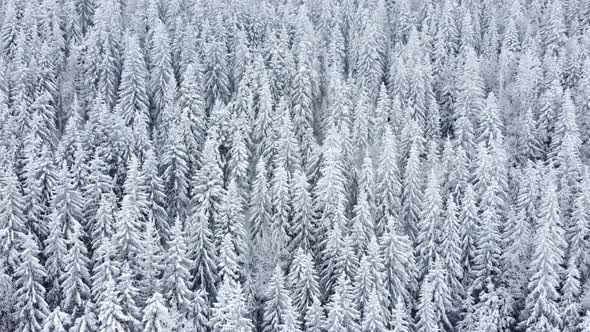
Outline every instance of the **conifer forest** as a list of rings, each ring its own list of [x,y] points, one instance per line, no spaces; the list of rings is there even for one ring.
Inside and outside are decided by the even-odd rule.
[[[586,0],[0,0],[0,332],[590,332],[590,2]]]

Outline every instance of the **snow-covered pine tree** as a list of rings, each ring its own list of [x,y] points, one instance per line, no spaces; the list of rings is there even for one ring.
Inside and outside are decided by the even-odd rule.
[[[120,209],[116,214],[115,232],[113,236],[113,240],[120,258],[135,266],[138,262],[136,260],[143,251],[143,242],[141,236],[141,226],[145,218],[144,213],[146,206],[146,200],[144,182],[140,172],[137,157],[133,156],[129,162],[126,180],[124,186],[124,194]]]
[[[92,298],[97,305],[101,305],[100,304],[106,291],[106,285],[109,280],[114,280],[119,274],[119,262],[113,260],[116,255],[114,245],[110,238],[106,238],[95,248],[93,248],[91,286],[91,292]]]
[[[69,332],[91,332],[97,330],[97,317],[95,313],[95,304],[91,302],[87,302],[83,314],[74,320],[70,329]]]
[[[70,316],[62,311],[58,305],[50,314],[46,317],[42,327],[42,332],[66,332],[67,327],[71,324],[71,320]]]
[[[172,327],[172,323],[170,314],[169,310],[166,306],[163,296],[159,293],[155,292],[148,301],[146,306],[143,310],[142,327],[141,332],[163,332],[170,331]]]
[[[244,223],[244,212],[243,214],[244,203],[239,193],[238,187],[236,182],[232,181],[229,185],[220,205],[219,218],[214,228],[214,238],[217,242],[218,247],[230,234],[233,249],[237,259],[236,263],[240,264],[245,261],[245,254],[247,250],[246,241],[246,233]]]
[[[119,332],[124,331],[128,327],[127,323],[130,319],[123,311],[118,299],[115,281],[112,279],[107,279],[105,283],[105,291],[102,295],[102,299],[99,303],[98,308],[98,325],[100,330],[106,332]]]
[[[212,308],[210,322],[210,330],[213,332],[234,331],[239,332],[249,332],[253,331],[254,327],[251,321],[247,316],[247,309],[245,305],[245,300],[241,285],[239,282],[232,281],[230,278],[224,278],[221,283],[218,294],[217,299]]]
[[[294,308],[302,314],[304,314],[307,308],[312,305],[315,298],[320,298],[320,292],[318,278],[313,257],[310,252],[300,247],[296,252],[290,266],[289,272],[287,276],[287,285],[291,292],[291,296]]]
[[[121,308],[123,314],[127,317],[127,321],[126,325],[128,329],[135,330],[139,328],[141,316],[141,309],[137,301],[140,295],[139,290],[136,285],[137,281],[134,277],[134,275],[128,263],[126,262],[122,264],[119,276],[116,281],[117,296],[117,300]]]
[[[549,171],[545,178],[547,185],[544,190],[540,204],[538,224],[534,237],[535,247],[529,267],[531,275],[528,286],[529,293],[526,299],[525,312],[527,319],[523,322],[529,330],[546,330],[551,331],[560,329],[562,323],[558,305],[559,298],[558,287],[561,281],[564,252],[566,246],[558,202],[556,185],[553,172]]]
[[[406,235],[402,235],[399,230],[400,226],[394,219],[390,217],[387,230],[380,239],[381,250],[383,254],[383,260],[385,275],[384,283],[388,290],[389,300],[390,306],[401,297],[407,306],[413,305],[413,299],[416,288],[415,284],[418,272],[413,251],[412,243]]]
[[[439,175],[436,169],[432,169],[429,174],[423,197],[419,223],[419,231],[417,241],[416,249],[419,259],[419,268],[422,275],[425,275],[431,267],[437,255],[437,248],[440,244],[442,237],[441,231],[442,226],[441,219],[443,216],[443,209],[442,200],[440,192]]]
[[[279,331],[279,326],[285,323],[285,316],[288,303],[292,310],[290,294],[286,288],[285,281],[285,277],[282,268],[277,265],[274,270],[271,279],[270,279],[266,295],[267,298],[264,307],[262,326],[264,332]]]
[[[185,114],[189,121],[188,125],[191,131],[184,138],[187,142],[188,155],[191,168],[196,168],[201,155],[202,145],[205,141],[206,127],[206,118],[204,97],[202,89],[201,75],[199,64],[195,59],[195,63],[189,63],[181,74],[178,92],[178,107],[181,114]]]
[[[213,242],[213,236],[209,224],[208,218],[203,214],[204,210],[198,210],[190,216],[189,229],[189,246],[188,248],[189,256],[192,262],[191,269],[193,284],[193,289],[201,289],[211,296],[216,297],[216,286],[218,278],[217,269],[217,256]]]
[[[334,294],[330,297],[330,301],[327,305],[328,315],[325,324],[326,331],[341,331],[356,332],[361,331],[360,320],[360,314],[354,302],[354,296],[351,283],[346,275],[343,272],[338,279],[335,287]]]
[[[405,232],[409,235],[411,240],[415,241],[418,235],[418,230],[419,216],[422,204],[422,192],[423,182],[420,157],[421,149],[419,141],[411,144],[408,158],[405,166],[404,175],[402,180],[401,209],[402,212],[400,220],[404,226]]]
[[[294,255],[295,251],[299,248],[310,251],[316,247],[316,225],[313,216],[313,201],[310,192],[308,178],[302,170],[295,170],[292,179],[291,195],[292,217],[288,233],[291,240],[288,247],[291,254]]]
[[[474,190],[472,184],[467,184],[461,202],[459,220],[460,226],[461,248],[461,265],[463,269],[463,285],[470,285],[475,277],[473,269],[475,263],[476,247],[476,242],[478,238],[477,230],[479,223],[479,216],[477,211],[476,200]]]
[[[46,298],[52,305],[60,303],[62,290],[60,284],[65,267],[65,257],[67,254],[67,244],[63,232],[63,228],[60,222],[59,218],[54,217],[57,212],[53,212],[50,216],[51,220],[48,225],[50,230],[49,236],[47,238],[44,243],[45,247],[43,253],[46,259],[44,267],[46,271],[46,281],[49,285],[49,289]]]
[[[448,285],[451,290],[451,298],[453,306],[453,310],[458,310],[463,297],[463,288],[461,282],[463,279],[463,267],[461,264],[461,259],[462,255],[460,243],[459,220],[458,222],[457,207],[451,195],[449,196],[446,203],[446,210],[443,217],[441,238],[442,236],[441,246],[438,257],[443,260],[447,273],[447,281]]]
[[[216,35],[220,38],[209,38],[204,44],[205,66],[204,77],[205,97],[207,109],[211,110],[215,102],[228,103],[230,92],[230,83],[227,70],[229,67],[227,64],[227,55],[225,42],[221,35],[223,31],[209,31],[212,35]],[[217,23],[220,18],[213,18],[213,21]]]
[[[225,190],[223,186],[224,181],[222,167],[222,159],[219,150],[220,145],[218,132],[218,127],[210,127],[207,132],[207,136],[203,148],[203,157],[201,161],[201,168],[196,171],[191,182],[191,213],[193,220],[197,216],[202,219],[201,222],[205,222],[214,227],[219,219],[218,215],[220,211],[221,202],[225,194]]]
[[[145,303],[153,293],[161,291],[161,280],[164,268],[164,259],[165,253],[164,249],[161,245],[161,241],[154,224],[146,222],[142,235],[143,246],[144,250],[137,258],[138,266],[137,271],[139,280],[137,286],[140,296],[139,302]]]
[[[231,145],[228,152],[227,173],[228,181],[236,181],[239,191],[239,193],[243,200],[249,198],[247,194],[250,164],[249,162],[251,154],[248,145],[247,128],[241,128],[244,124],[245,121],[238,118],[236,127],[233,132],[231,138]]]
[[[134,142],[132,142],[135,153],[142,154],[143,152],[150,143],[150,127],[151,121],[148,88],[147,84],[148,74],[144,57],[144,53],[139,43],[138,36],[134,34],[126,35],[126,43],[122,67],[121,80],[119,87],[119,97],[116,108],[124,120],[126,125],[130,127],[134,135]]]
[[[55,218],[57,224],[62,230],[65,238],[72,238],[74,231],[80,231],[83,237],[87,235],[82,227],[88,227],[87,223],[84,222],[83,213],[84,200],[79,190],[75,187],[73,175],[65,163],[62,167],[58,177],[58,183],[55,188],[53,198],[51,204],[52,211],[51,218]],[[76,230],[77,226],[81,229]]]
[[[314,199],[314,208],[318,219],[319,234],[322,234],[330,229],[331,221],[339,212],[338,210],[345,205],[346,196],[345,189],[345,180],[343,172],[343,166],[341,140],[341,135],[336,126],[332,125],[327,132],[323,147],[324,150],[322,154],[323,162],[320,168],[320,176],[315,186]]]
[[[149,44],[149,56],[150,68],[149,83],[148,83],[150,94],[152,107],[151,122],[158,125],[161,118],[163,109],[166,102],[165,97],[167,85],[173,77],[172,61],[170,51],[170,40],[166,26],[160,19],[156,19],[154,23],[153,30]]]
[[[90,261],[87,249],[82,239],[81,226],[77,224],[70,235],[72,237],[65,239],[69,248],[67,254],[64,259],[64,273],[62,277],[61,288],[63,292],[62,308],[73,317],[77,317],[83,310],[87,300],[90,298],[90,286],[89,288],[90,278],[89,267]]]
[[[145,159],[142,166],[142,176],[145,182],[146,200],[147,202],[148,218],[147,222],[154,224],[159,233],[160,238],[165,242],[169,239],[170,227],[168,218],[168,214],[166,210],[166,201],[164,181],[161,176],[159,170],[159,162],[152,148],[144,153]]]
[[[108,173],[108,167],[104,157],[96,152],[90,163],[87,184],[82,188],[82,192],[85,204],[83,209],[84,217],[87,221],[88,229],[89,229],[88,233],[91,234],[96,221],[95,218],[100,205],[100,201],[102,196],[113,191],[113,180]]]
[[[191,304],[193,292],[189,288],[191,279],[189,270],[191,263],[187,257],[187,252],[184,232],[182,232],[182,224],[178,218],[171,230],[171,239],[167,246],[169,246],[164,259],[164,272],[163,279],[164,293],[168,302],[175,306],[182,312],[189,312]]]
[[[284,164],[277,164],[273,170],[273,175],[271,181],[271,198],[272,212],[270,228],[270,233],[271,243],[274,253],[279,256],[282,255],[289,241],[288,228],[290,224],[290,218],[291,212],[289,186],[289,174]]]
[[[390,325],[392,332],[408,332],[412,330],[413,322],[409,312],[407,308],[404,304],[403,300],[400,296],[397,300],[395,305],[392,310],[391,314],[392,320],[390,323]]]
[[[255,178],[252,183],[252,186],[249,205],[249,214],[250,233],[255,242],[259,241],[263,237],[268,236],[270,224],[271,210],[271,200],[270,196],[266,164],[264,158],[260,158],[256,164]]]
[[[354,217],[352,218],[351,233],[354,249],[357,255],[360,256],[366,253],[367,248],[370,238],[374,236],[375,225],[368,200],[366,191],[361,191],[357,199],[357,203],[353,209],[353,213]]]
[[[398,164],[398,159],[396,141],[396,137],[388,125],[385,130],[382,140],[383,144],[383,149],[380,154],[378,167],[376,173],[376,187],[375,192],[377,209],[375,218],[376,222],[376,234],[381,235],[387,229],[388,216],[390,215],[396,219],[400,217],[399,213],[401,206],[400,198],[401,194],[401,183]]]
[[[160,166],[163,170],[162,174],[162,178],[165,184],[166,201],[168,220],[169,223],[173,223],[176,217],[184,219],[187,213],[190,202],[189,196],[190,168],[188,150],[185,140],[186,134],[182,130],[182,125],[186,124],[186,119],[182,119],[179,115],[175,107],[172,116],[180,118],[176,120],[172,119],[169,125],[168,133],[163,146],[163,153]]]
[[[301,332],[300,326],[301,324],[297,317],[297,313],[295,308],[291,305],[290,298],[287,298],[287,300],[284,311],[283,320],[284,322],[279,325],[278,331],[283,332]]]
[[[433,290],[433,286],[431,280],[425,279],[422,284],[420,294],[419,302],[417,306],[417,316],[416,331],[421,332],[437,332],[441,330],[438,324],[438,320],[434,307]]]
[[[387,323],[385,310],[376,289],[373,289],[370,294],[368,303],[365,308],[361,326],[363,332],[383,332],[388,331],[387,327]]]
[[[19,182],[12,169],[6,169],[3,175],[1,183],[3,184],[0,196],[0,237],[2,264],[6,270],[5,272],[11,274],[15,271],[20,264],[19,259],[19,248],[23,241],[25,236],[25,216],[23,211],[25,202],[22,196]]]
[[[17,300],[13,313],[22,319],[18,321],[16,331],[23,332],[36,332],[41,330],[41,325],[49,314],[49,308],[45,298],[45,289],[42,283],[46,275],[45,270],[39,261],[39,251],[32,234],[29,233],[23,236],[21,247],[22,249],[19,253],[19,265],[14,272],[15,284],[15,296]]]
[[[305,330],[311,332],[319,332],[323,331],[325,316],[324,309],[319,299],[315,298],[310,306],[306,309],[305,318],[304,322]]]

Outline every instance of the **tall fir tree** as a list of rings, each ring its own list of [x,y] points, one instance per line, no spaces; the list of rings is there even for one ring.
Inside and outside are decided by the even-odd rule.
[[[531,275],[528,286],[529,292],[526,301],[527,318],[524,322],[528,330],[546,330],[551,331],[559,329],[562,323],[558,307],[559,296],[558,289],[563,271],[562,266],[566,244],[560,216],[560,211],[557,199],[557,191],[553,175],[551,171],[544,177],[548,185],[544,190],[540,204],[538,226],[534,236],[536,244],[529,267]]]
[[[224,278],[221,283],[217,299],[212,308],[210,322],[210,330],[213,332],[232,331],[241,332],[249,332],[253,331],[254,327],[251,321],[247,316],[247,309],[245,305],[245,300],[241,284],[238,282],[230,281],[232,279]]]
[[[11,274],[16,270],[19,264],[19,249],[25,237],[25,216],[23,211],[25,202],[22,196],[19,182],[12,169],[8,169],[4,172],[2,181],[3,187],[0,197],[0,240],[2,251],[2,264],[6,270],[5,272]]]
[[[16,331],[23,332],[36,332],[41,331],[41,325],[49,314],[49,307],[45,299],[45,289],[42,283],[46,274],[45,270],[39,261],[39,250],[32,235],[29,233],[23,237],[22,250],[19,256],[20,264],[14,273],[15,283],[15,295],[17,299],[16,305],[14,308],[14,314],[21,318],[17,325]]]

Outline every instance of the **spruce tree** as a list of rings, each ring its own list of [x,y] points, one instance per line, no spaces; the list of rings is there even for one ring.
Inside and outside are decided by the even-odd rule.
[[[411,146],[408,159],[406,164],[402,181],[402,192],[401,196],[402,208],[401,207],[402,214],[400,219],[405,227],[404,231],[409,235],[410,239],[414,241],[418,235],[418,224],[422,201],[422,183],[423,181],[421,171],[420,148],[418,142],[414,142]]]
[[[383,332],[388,331],[387,327],[387,322],[385,318],[385,311],[376,290],[374,288],[370,294],[368,302],[364,312],[362,323],[362,332]]]
[[[244,199],[248,198],[247,194],[250,163],[249,165],[250,152],[247,139],[246,130],[241,128],[236,128],[233,133],[231,139],[231,146],[228,152],[227,172],[229,181],[236,181],[239,191],[240,196]]]
[[[291,212],[289,186],[289,175],[287,170],[284,165],[278,164],[273,171],[273,176],[271,182],[271,200],[273,208],[272,218],[271,216],[270,234],[273,241],[271,242],[274,250],[279,256],[285,250],[289,240],[288,233],[288,229],[290,222],[290,214]]]
[[[159,293],[154,293],[148,301],[146,306],[143,310],[142,327],[141,331],[146,332],[159,332],[170,331],[172,323],[169,311],[164,302],[163,296]]]
[[[145,152],[145,159],[142,166],[142,176],[145,182],[146,196],[148,215],[148,222],[154,224],[159,233],[160,238],[165,242],[169,239],[170,227],[168,218],[168,214],[166,210],[166,200],[164,182],[159,171],[159,163],[154,151],[151,149]]]
[[[221,283],[217,299],[212,308],[210,323],[210,330],[213,332],[232,331],[241,332],[249,332],[253,331],[254,327],[251,321],[247,316],[247,310],[241,284],[238,282],[231,281],[231,279],[225,278]]]
[[[461,282],[463,278],[463,266],[461,266],[461,257],[462,255],[460,243],[460,239],[459,224],[456,205],[452,197],[448,197],[442,225],[442,235],[441,248],[438,256],[444,261],[444,265],[447,271],[447,282],[452,292],[451,297],[454,306],[458,306],[463,298],[463,291]]]
[[[72,173],[64,163],[59,174],[59,182],[54,191],[54,195],[51,204],[52,210],[51,218],[56,220],[57,225],[63,230],[63,233],[66,238],[72,238],[73,234],[77,227],[81,227],[78,231],[82,232],[82,236],[86,236],[86,234],[82,228],[88,226],[84,221],[83,212],[84,201],[82,196],[75,186]]]
[[[328,130],[326,139],[324,143],[323,162],[320,168],[320,176],[316,184],[314,195],[314,208],[318,216],[318,226],[323,233],[328,230],[329,221],[337,212],[340,207],[344,205],[346,197],[345,194],[345,180],[343,172],[343,166],[341,142],[341,136],[336,127],[332,126]]]
[[[461,263],[464,273],[464,284],[470,284],[474,278],[473,268],[475,263],[476,247],[476,242],[478,238],[477,232],[479,221],[477,210],[475,194],[472,185],[468,184],[461,200],[461,211],[459,216],[461,244]]]
[[[401,297],[407,306],[413,303],[413,294],[415,290],[415,281],[417,277],[417,269],[413,251],[412,243],[406,235],[400,234],[399,225],[392,219],[390,219],[387,230],[380,240],[381,250],[383,254],[383,260],[385,275],[385,285],[388,289],[389,301],[391,305]]]
[[[219,219],[214,230],[214,235],[218,245],[225,239],[225,235],[229,234],[230,235],[235,252],[240,263],[244,261],[247,248],[245,240],[246,240],[246,236],[244,224],[244,215],[243,211],[244,203],[240,197],[236,181],[232,181],[229,185],[225,195],[222,200],[219,215]]]
[[[500,228],[501,216],[498,210],[498,203],[499,199],[497,193],[499,191],[496,180],[492,179],[491,183],[485,188],[480,201],[480,224],[476,233],[477,238],[473,270],[475,277],[472,287],[474,291],[483,289],[488,282],[496,282],[500,271],[499,267],[501,250],[500,245]]]
[[[283,323],[279,325],[278,331],[283,332],[301,332],[300,326],[301,324],[297,318],[297,314],[295,309],[290,302],[290,298],[288,298],[285,307],[284,314]]]
[[[0,195],[0,242],[2,250],[2,263],[6,268],[8,273],[13,273],[17,268],[19,264],[19,248],[23,241],[25,236],[25,229],[24,200],[22,196],[18,180],[12,169],[9,169],[4,172],[2,182],[2,192]]]
[[[417,306],[417,316],[416,331],[421,332],[436,332],[441,331],[438,324],[438,320],[434,307],[433,290],[433,286],[431,280],[425,279],[422,284],[420,294],[419,302]]]
[[[190,217],[189,241],[190,245],[188,249],[190,258],[192,262],[191,271],[194,289],[201,289],[214,298],[216,295],[216,284],[218,279],[217,270],[217,256],[215,251],[215,247],[213,243],[213,236],[210,228],[208,219],[202,214],[202,211],[198,211]]]
[[[113,191],[113,180],[108,173],[108,168],[103,156],[97,153],[96,152],[90,163],[89,170],[88,169],[89,176],[88,183],[82,188],[82,192],[85,203],[83,211],[85,220],[89,220],[88,224],[92,226],[98,221],[95,218],[100,207],[100,203],[101,197]],[[89,227],[89,233],[92,233],[93,227]]]
[[[375,218],[376,222],[376,234],[381,235],[386,229],[389,215],[397,219],[400,217],[399,211],[401,207],[400,197],[401,195],[401,182],[399,173],[396,140],[395,135],[389,127],[386,127],[383,137],[383,149],[380,154],[379,163],[376,173],[376,203],[377,209]]]
[[[97,305],[100,305],[106,291],[106,287],[109,280],[114,280],[120,273],[119,262],[113,260],[115,253],[115,247],[110,239],[105,239],[93,252],[92,263],[93,263],[91,280],[92,278],[91,291],[92,298]]]
[[[442,199],[440,193],[439,176],[433,168],[430,172],[424,194],[420,216],[419,230],[416,249],[419,257],[419,267],[423,276],[430,267],[435,259],[437,252],[437,248],[442,238],[441,233],[441,220],[443,213]]]
[[[344,245],[344,239],[342,227],[342,221],[337,220],[326,236],[326,240],[321,253],[323,261],[320,272],[321,282],[326,294],[330,294],[335,283],[339,275],[343,273],[343,267],[340,262],[341,255]]]
[[[181,123],[172,123],[166,140],[163,147],[164,152],[162,158],[160,167],[163,169],[162,178],[165,184],[168,221],[172,223],[176,217],[185,218],[190,201],[189,196],[189,178],[190,170],[188,148],[183,139],[184,134],[181,130]]]
[[[43,253],[46,259],[45,263],[46,277],[46,281],[50,286],[47,295],[47,300],[52,304],[60,303],[62,291],[60,283],[65,269],[65,258],[68,253],[67,245],[62,226],[58,218],[54,218],[55,212],[50,215],[51,219],[49,225],[50,233],[44,243],[45,247]]]
[[[15,283],[15,296],[17,300],[14,311],[21,318],[17,325],[17,331],[22,332],[33,332],[41,330],[41,325],[49,313],[49,307],[45,300],[45,289],[42,284],[43,278],[47,276],[45,270],[39,262],[39,250],[32,235],[30,233],[23,236],[22,250],[19,254],[19,258],[20,264],[14,273]]]
[[[200,222],[205,222],[211,225],[215,225],[219,219],[218,215],[220,211],[221,201],[225,195],[223,184],[222,160],[219,150],[220,143],[216,127],[208,129],[206,140],[203,147],[203,151],[200,169],[196,171],[191,181],[191,204],[192,208],[190,212],[194,220],[196,216],[204,219]]]
[[[149,144],[151,119],[150,116],[147,81],[148,72],[146,66],[143,52],[139,43],[138,37],[130,34],[127,38],[123,63],[123,70],[121,76],[121,82],[119,86],[119,97],[116,108],[132,131],[135,137],[134,148],[137,153],[141,153],[144,148]]]
[[[67,332],[66,328],[70,325],[71,321],[70,316],[66,313],[62,312],[59,306],[57,306],[45,319],[44,324],[43,322],[42,332]]]
[[[552,331],[560,328],[562,323],[557,304],[559,299],[558,287],[561,279],[565,245],[564,234],[561,222],[555,182],[553,174],[549,173],[545,179],[548,185],[544,190],[540,204],[538,227],[534,236],[536,244],[529,267],[531,275],[528,286],[529,292],[526,301],[527,318],[526,323],[527,329],[534,330],[545,330]]]
[[[271,213],[271,200],[269,192],[270,188],[268,182],[266,164],[265,160],[262,158],[258,160],[256,167],[256,174],[252,184],[249,206],[249,222],[251,226],[250,232],[254,241],[258,241],[263,237],[268,234],[271,220],[270,221]]]
[[[353,209],[353,213],[351,234],[355,251],[359,256],[366,253],[367,247],[369,240],[374,234],[374,223],[369,204],[367,200],[367,193],[364,191],[359,194],[357,202]]]
[[[189,63],[181,74],[178,92],[178,106],[181,114],[185,114],[189,121],[188,125],[190,129],[190,131],[185,138],[187,142],[188,155],[191,167],[196,168],[201,153],[202,145],[205,141],[206,127],[206,117],[204,99],[201,80],[199,63]]]
[[[189,288],[190,284],[190,274],[189,270],[191,262],[187,258],[185,238],[181,228],[181,221],[177,219],[172,229],[171,238],[164,262],[164,269],[163,282],[166,299],[177,306],[180,311],[188,311],[191,305],[192,293]]]
[[[294,308],[301,313],[305,313],[306,309],[312,305],[314,299],[320,297],[320,292],[317,271],[316,273],[315,263],[311,254],[300,247],[295,253],[287,278],[287,284],[291,292],[291,296]]]
[[[76,317],[82,310],[90,296],[90,275],[88,267],[90,262],[85,244],[82,242],[80,226],[75,226],[74,230],[70,238],[66,239],[69,247],[68,253],[65,257],[64,262],[64,273],[61,285],[63,292],[62,306],[66,312],[71,313],[72,317]]]
[[[285,317],[287,306],[291,306],[291,298],[285,286],[285,279],[283,271],[280,266],[277,265],[274,270],[273,274],[269,283],[267,293],[267,298],[264,307],[262,326],[264,332],[277,331],[279,330],[279,326],[285,323]]]
[[[325,324],[326,331],[341,331],[356,332],[361,331],[360,320],[360,314],[355,305],[353,296],[352,287],[348,278],[345,274],[341,274],[337,281],[335,288],[334,294],[330,297],[330,301],[327,305],[328,315]]]
[[[412,326],[413,326],[411,317],[406,306],[405,306],[402,298],[400,297],[396,302],[396,303],[392,310],[391,315],[393,319],[390,324],[392,332],[407,332],[411,331]]]
[[[117,299],[120,306],[127,319],[127,327],[133,330],[138,328],[140,324],[141,310],[137,302],[139,298],[139,290],[136,285],[138,281],[134,279],[133,272],[128,263],[123,263],[116,283],[116,287],[118,291],[117,295]]]
[[[86,306],[83,314],[74,320],[72,326],[69,331],[72,332],[89,332],[97,330],[97,323],[98,325],[97,317],[95,313],[95,304],[89,301]]]
[[[218,275],[221,280],[227,279],[232,280],[236,282],[240,279],[239,270],[239,258],[235,246],[234,236],[230,233],[226,233],[223,238],[218,250]]]
[[[230,94],[228,73],[226,71],[228,67],[225,46],[223,40],[217,39],[215,40],[209,40],[204,44],[205,64],[204,80],[205,90],[205,97],[207,109],[211,109],[215,102],[227,103]]]
[[[98,313],[98,326],[101,331],[110,332],[119,332],[124,331],[127,326],[127,323],[130,319],[123,311],[118,299],[115,283],[113,279],[108,279],[105,284],[105,291],[99,304]]]
[[[154,22],[153,31],[149,46],[150,75],[148,84],[151,98],[151,102],[154,109],[151,115],[152,122],[157,124],[160,120],[165,103],[165,96],[167,85],[172,80],[173,72],[170,50],[170,41],[166,27],[164,23],[159,18]]]
[[[138,274],[140,280],[137,284],[140,297],[139,302],[143,303],[148,300],[153,293],[161,291],[161,284],[162,272],[164,269],[164,259],[165,253],[163,248],[161,245],[161,241],[157,231],[153,223],[146,223],[145,228],[142,232],[142,240],[144,249],[136,259],[137,265],[136,273]]]
[[[313,203],[309,187],[308,178],[304,172],[300,170],[295,170],[292,180],[292,186],[291,190],[292,196],[291,204],[292,208],[292,216],[288,233],[290,237],[289,250],[292,255],[299,248],[306,250],[312,250],[315,248],[317,235],[316,232],[316,225],[313,218]]]
[[[306,331],[313,332],[319,332],[323,331],[325,315],[324,310],[319,299],[314,297],[312,304],[306,309],[304,325]]]

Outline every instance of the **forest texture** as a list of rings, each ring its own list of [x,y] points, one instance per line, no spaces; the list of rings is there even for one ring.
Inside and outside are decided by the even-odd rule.
[[[0,331],[31,332],[590,332],[590,4],[581,0],[0,0]]]

